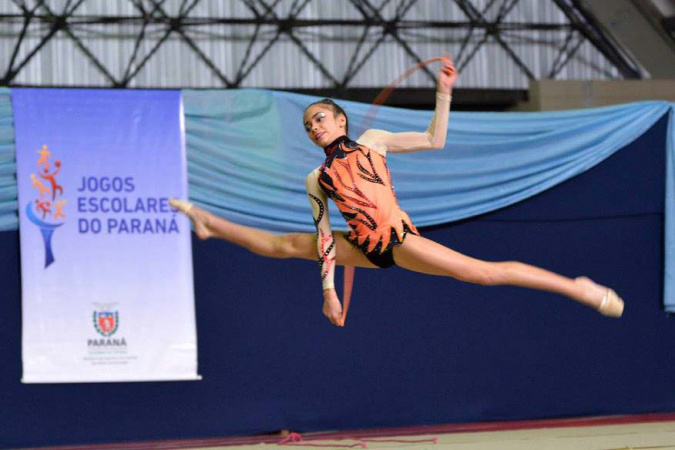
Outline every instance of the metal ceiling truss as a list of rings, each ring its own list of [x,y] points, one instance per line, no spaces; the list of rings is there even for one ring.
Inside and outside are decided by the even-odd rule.
[[[276,43],[282,40],[293,43],[334,87],[333,92],[338,96],[347,89],[358,72],[384,42],[392,42],[413,61],[420,63],[423,59],[409,43],[435,39],[428,32],[435,30],[460,30],[465,33],[447,44],[460,47],[454,58],[460,71],[468,65],[483,46],[492,42],[502,49],[528,79],[534,79],[536,72],[519,56],[513,44],[526,41],[557,47],[558,54],[548,72],[548,77],[555,78],[573,58],[583,43],[589,42],[613,64],[624,78],[641,78],[637,64],[610,39],[577,0],[552,0],[568,18],[568,23],[533,23],[506,20],[520,0],[490,0],[479,2],[468,0],[445,0],[449,4],[453,1],[465,16],[462,21],[409,20],[405,17],[419,0],[347,0],[360,15],[360,19],[335,19],[321,20],[300,18],[301,14],[314,0],[284,0],[284,14],[279,13],[281,0],[236,0],[251,13],[248,17],[215,17],[191,16],[191,12],[204,0],[180,0],[180,5],[169,12],[166,0],[127,0],[138,14],[131,16],[110,16],[77,14],[86,0],[66,0],[58,10],[45,0],[11,0],[17,7],[17,13],[0,15],[0,24],[12,24],[16,41],[13,51],[3,70],[0,59],[0,86],[17,86],[16,77],[45,45],[57,35],[62,35],[71,41],[105,78],[108,87],[127,88],[168,39],[180,39],[209,68],[226,88],[238,88]],[[344,74],[333,73],[312,51],[308,43],[322,38],[321,30],[327,27],[362,29],[358,39],[348,38],[357,44]],[[198,44],[203,37],[227,39],[222,26],[250,30],[244,56],[230,77]],[[87,38],[93,35],[117,38],[114,34],[122,23],[135,30],[133,49],[122,73],[116,74],[87,45]],[[534,29],[541,35],[556,33],[552,37],[536,39],[523,36]],[[141,58],[141,49],[146,41],[155,43]],[[26,49],[28,35],[38,41],[31,50]],[[425,68],[424,73],[434,83],[435,73]],[[389,13],[395,5],[394,16],[384,14],[385,7]],[[255,44],[264,44],[254,56]],[[559,37],[562,32],[566,36],[563,41]]]
[[[611,37],[602,31],[597,20],[587,11],[580,0],[553,0],[556,4],[564,13],[572,25],[606,57],[619,71],[624,78],[631,79],[637,79],[641,78],[641,72],[639,67],[621,47],[615,44]]]

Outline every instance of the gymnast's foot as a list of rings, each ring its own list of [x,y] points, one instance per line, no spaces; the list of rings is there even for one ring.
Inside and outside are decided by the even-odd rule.
[[[586,293],[585,297],[593,306],[597,311],[606,316],[616,318],[621,317],[624,307],[624,301],[618,296],[614,290],[597,284],[588,278],[586,277],[579,277],[575,279],[576,283],[583,287]]]
[[[182,200],[171,198],[169,202],[171,206],[185,214],[191,221],[193,225],[195,233],[199,239],[205,240],[212,236],[212,234],[209,228],[209,221],[206,212],[190,203]]]

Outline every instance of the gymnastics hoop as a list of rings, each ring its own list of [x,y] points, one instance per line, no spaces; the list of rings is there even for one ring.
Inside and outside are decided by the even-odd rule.
[[[407,70],[382,90],[376,97],[372,103],[370,108],[364,116],[361,127],[362,132],[366,130],[371,126],[373,121],[380,106],[384,104],[391,94],[401,82],[409,77],[418,70],[431,64],[437,62],[441,62],[445,58],[439,57],[434,57],[418,63]],[[344,266],[343,279],[344,283],[343,288],[343,310],[340,325],[344,327],[351,299],[354,281],[355,270],[355,266]]]

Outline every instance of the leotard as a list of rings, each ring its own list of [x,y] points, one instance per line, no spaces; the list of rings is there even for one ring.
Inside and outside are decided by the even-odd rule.
[[[394,245],[402,243],[407,233],[419,234],[406,213],[399,207],[384,156],[370,148],[352,141],[346,136],[342,136],[325,148],[326,160],[319,170],[319,185],[327,196],[334,201],[351,230],[345,237],[351,243],[361,250],[371,262],[382,268],[389,267],[394,264],[391,252]]]

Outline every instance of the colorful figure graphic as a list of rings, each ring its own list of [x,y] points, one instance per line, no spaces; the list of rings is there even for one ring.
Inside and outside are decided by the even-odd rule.
[[[41,155],[39,161],[38,159],[37,165],[39,168],[42,164],[45,171],[48,171],[49,169],[50,164],[49,163],[48,158],[51,154],[52,153],[48,150],[46,145],[43,145],[42,150],[38,150],[38,153]]]
[[[61,167],[61,163],[57,160],[54,164],[57,169],[53,172],[48,174],[48,167],[44,168],[45,173],[38,175],[42,178],[50,182],[52,193],[52,200],[54,200],[58,191],[63,195],[63,188],[56,181],[56,176],[60,171]]]
[[[62,199],[57,201],[54,205],[56,209],[55,213],[54,214],[54,219],[63,218],[67,217],[66,216],[63,212],[63,208],[66,203],[66,199]]]
[[[32,186],[33,187],[37,187],[39,191],[40,199],[43,199],[44,195],[49,195],[50,191],[47,187],[43,185],[41,181],[33,174],[31,174]]]
[[[47,145],[43,145],[41,150],[36,151],[40,156],[37,162],[38,169],[42,168],[42,173],[34,174],[30,174],[31,182],[32,187],[38,190],[39,196],[34,202],[29,202],[26,206],[26,213],[30,221],[40,228],[45,246],[45,269],[54,262],[54,258],[51,245],[51,240],[54,230],[63,225],[65,217],[64,208],[66,204],[66,200],[58,197],[62,196],[64,192],[63,187],[57,182],[57,176],[61,169],[61,162],[58,160],[54,162],[55,171],[50,172],[51,164],[49,160],[51,153],[48,149]],[[47,187],[39,178],[47,181],[51,188]],[[47,222],[47,216],[50,216],[51,221]],[[51,210],[53,205],[55,211]],[[41,217],[37,216],[41,213]]]
[[[42,212],[42,219],[44,220],[46,215],[51,213],[51,206],[49,201],[40,201],[36,199],[36,209],[40,212]]]

